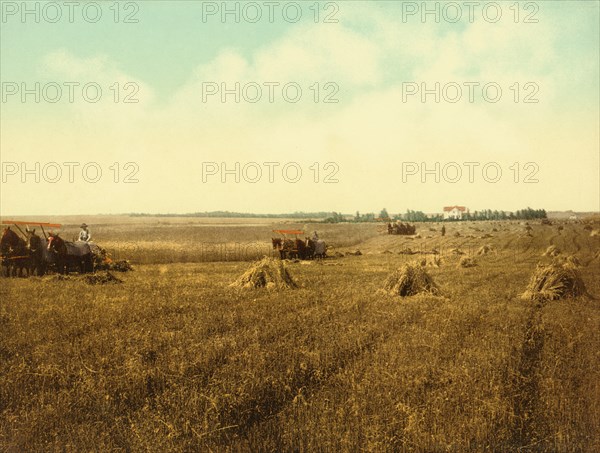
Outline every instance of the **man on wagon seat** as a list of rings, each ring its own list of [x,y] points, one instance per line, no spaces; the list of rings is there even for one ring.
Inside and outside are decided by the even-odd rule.
[[[88,224],[82,223],[80,227],[81,231],[80,230],[78,241],[90,242],[91,240],[91,233],[88,228]]]

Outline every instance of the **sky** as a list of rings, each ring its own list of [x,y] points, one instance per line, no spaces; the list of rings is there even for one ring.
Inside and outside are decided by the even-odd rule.
[[[217,2],[155,0],[134,2],[1,2],[0,39],[0,159],[2,163],[0,210],[1,216],[115,213],[181,213],[221,210],[263,213],[282,213],[298,211],[378,212],[385,207],[391,214],[413,209],[435,214],[450,205],[462,205],[472,209],[518,210],[528,206],[550,210],[600,211],[600,180],[599,5],[598,1],[476,2],[337,1]]]

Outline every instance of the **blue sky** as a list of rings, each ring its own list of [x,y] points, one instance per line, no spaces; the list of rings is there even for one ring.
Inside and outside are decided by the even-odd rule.
[[[433,212],[448,204],[463,204],[475,209],[518,209],[526,205],[557,209],[599,210],[598,114],[599,94],[599,3],[595,1],[517,2],[519,17],[515,23],[515,2],[497,2],[503,17],[493,24],[478,5],[470,22],[465,2],[456,2],[464,19],[451,24],[442,13],[438,24],[430,14],[422,21],[422,2],[319,2],[319,23],[314,23],[315,2],[299,2],[303,18],[296,23],[285,21],[278,6],[271,24],[265,2],[255,2],[264,16],[257,23],[220,17],[220,11],[203,19],[203,12],[221,8],[222,2],[120,2],[118,23],[114,23],[114,2],[99,2],[103,17],[96,23],[87,22],[78,8],[70,24],[63,5],[63,18],[56,23],[21,15],[21,2],[2,2],[1,45],[1,77],[3,85],[1,155],[3,162],[43,166],[49,162],[97,162],[105,174],[97,183],[60,178],[57,182],[22,180],[11,165],[3,167],[2,214],[47,214],[50,195],[62,197],[61,213],[128,212],[181,212],[212,210],[275,212],[298,210],[376,211],[385,205],[392,213],[410,208]],[[201,181],[205,162],[225,163],[228,169],[257,161],[266,173],[264,162],[298,163],[304,176],[296,183],[264,177],[257,182],[221,180],[219,174]],[[402,178],[403,164],[414,162],[433,168],[451,163],[477,162],[480,168],[492,162],[504,171],[499,181],[491,184],[479,173],[473,182],[465,176],[456,182]],[[32,87],[36,84],[96,83],[104,89],[100,103],[87,103],[78,92],[72,104],[63,96],[58,103],[22,101],[19,94],[6,96],[7,84]],[[203,100],[208,83],[221,86],[278,84],[276,101],[245,102],[221,101],[219,94]],[[474,103],[465,101],[466,91],[457,103],[435,102],[431,95],[422,102],[419,94],[405,99],[407,83],[432,88],[436,82],[452,91],[450,84],[478,83]],[[139,168],[137,184],[114,183],[109,166],[133,161]],[[136,84],[135,104],[113,103],[111,87],[118,82],[121,96],[128,94],[124,84]],[[322,180],[326,162],[337,164],[337,183],[327,185],[309,168],[318,161]],[[291,82],[303,88],[300,102],[291,103],[282,98],[280,87]],[[502,88],[501,100],[493,104],[482,99],[480,87],[490,82]],[[536,184],[522,183],[527,161],[538,165]],[[454,8],[449,2],[428,2],[429,8]],[[521,170],[518,183],[509,167],[517,161]],[[127,14],[135,11],[136,23],[122,23]],[[83,209],[78,199],[95,200]],[[328,93],[338,103],[322,103]],[[528,93],[538,103],[522,103]],[[323,23],[328,13],[338,22]],[[520,102],[513,101],[517,82]],[[238,8],[251,8],[250,2],[241,2]],[[538,23],[525,23],[528,13]],[[318,82],[319,102],[313,102]],[[282,9],[293,2],[278,2]]]

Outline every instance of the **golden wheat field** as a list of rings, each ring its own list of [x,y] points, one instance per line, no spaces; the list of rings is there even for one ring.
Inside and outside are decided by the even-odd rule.
[[[0,451],[16,452],[89,451],[240,451],[509,452],[600,452],[600,250],[599,221],[544,225],[532,220],[530,236],[520,222],[459,222],[446,225],[447,233],[442,238],[439,224],[417,224],[417,237],[390,236],[374,224],[308,224],[254,219],[201,222],[189,220],[115,218],[89,219],[95,240],[116,258],[131,260],[135,271],[115,274],[123,283],[90,285],[77,277],[59,281],[55,276],[0,279]],[[290,262],[285,266],[299,288],[281,290],[241,289],[230,286],[257,258],[271,253],[272,228],[314,229],[332,248],[324,261]],[[539,262],[545,265],[560,257],[572,256],[587,292],[581,296],[540,302],[521,299]],[[440,294],[400,297],[381,291],[388,276],[402,265],[421,260]],[[551,245],[557,252],[543,256]]]

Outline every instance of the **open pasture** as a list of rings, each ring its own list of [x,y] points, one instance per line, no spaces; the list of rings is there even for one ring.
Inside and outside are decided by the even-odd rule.
[[[562,229],[533,222],[530,237],[523,224],[503,222],[450,223],[443,238],[436,224],[418,224],[418,237],[388,236],[370,224],[307,225],[341,253],[360,249],[362,255],[286,265],[299,288],[287,290],[242,290],[228,286],[247,270],[249,262],[197,256],[192,248],[183,260],[180,249],[170,256],[164,244],[255,242],[268,248],[273,227],[305,228],[304,224],[245,220],[254,225],[193,225],[183,222],[157,224],[155,219],[137,219],[147,225],[108,221],[92,230],[100,245],[139,242],[130,258],[136,270],[122,275],[123,284],[89,285],[77,279],[58,281],[53,276],[0,280],[0,451],[518,451],[600,451],[600,239],[579,223],[565,223]],[[564,255],[576,255],[589,296],[538,303],[520,300],[538,262],[549,263],[554,257],[542,256],[552,244]],[[425,257],[435,248],[439,253],[438,265],[425,267],[442,294],[396,298],[380,291],[388,275],[403,264]],[[459,264],[462,257],[472,257],[477,265],[465,268]]]

